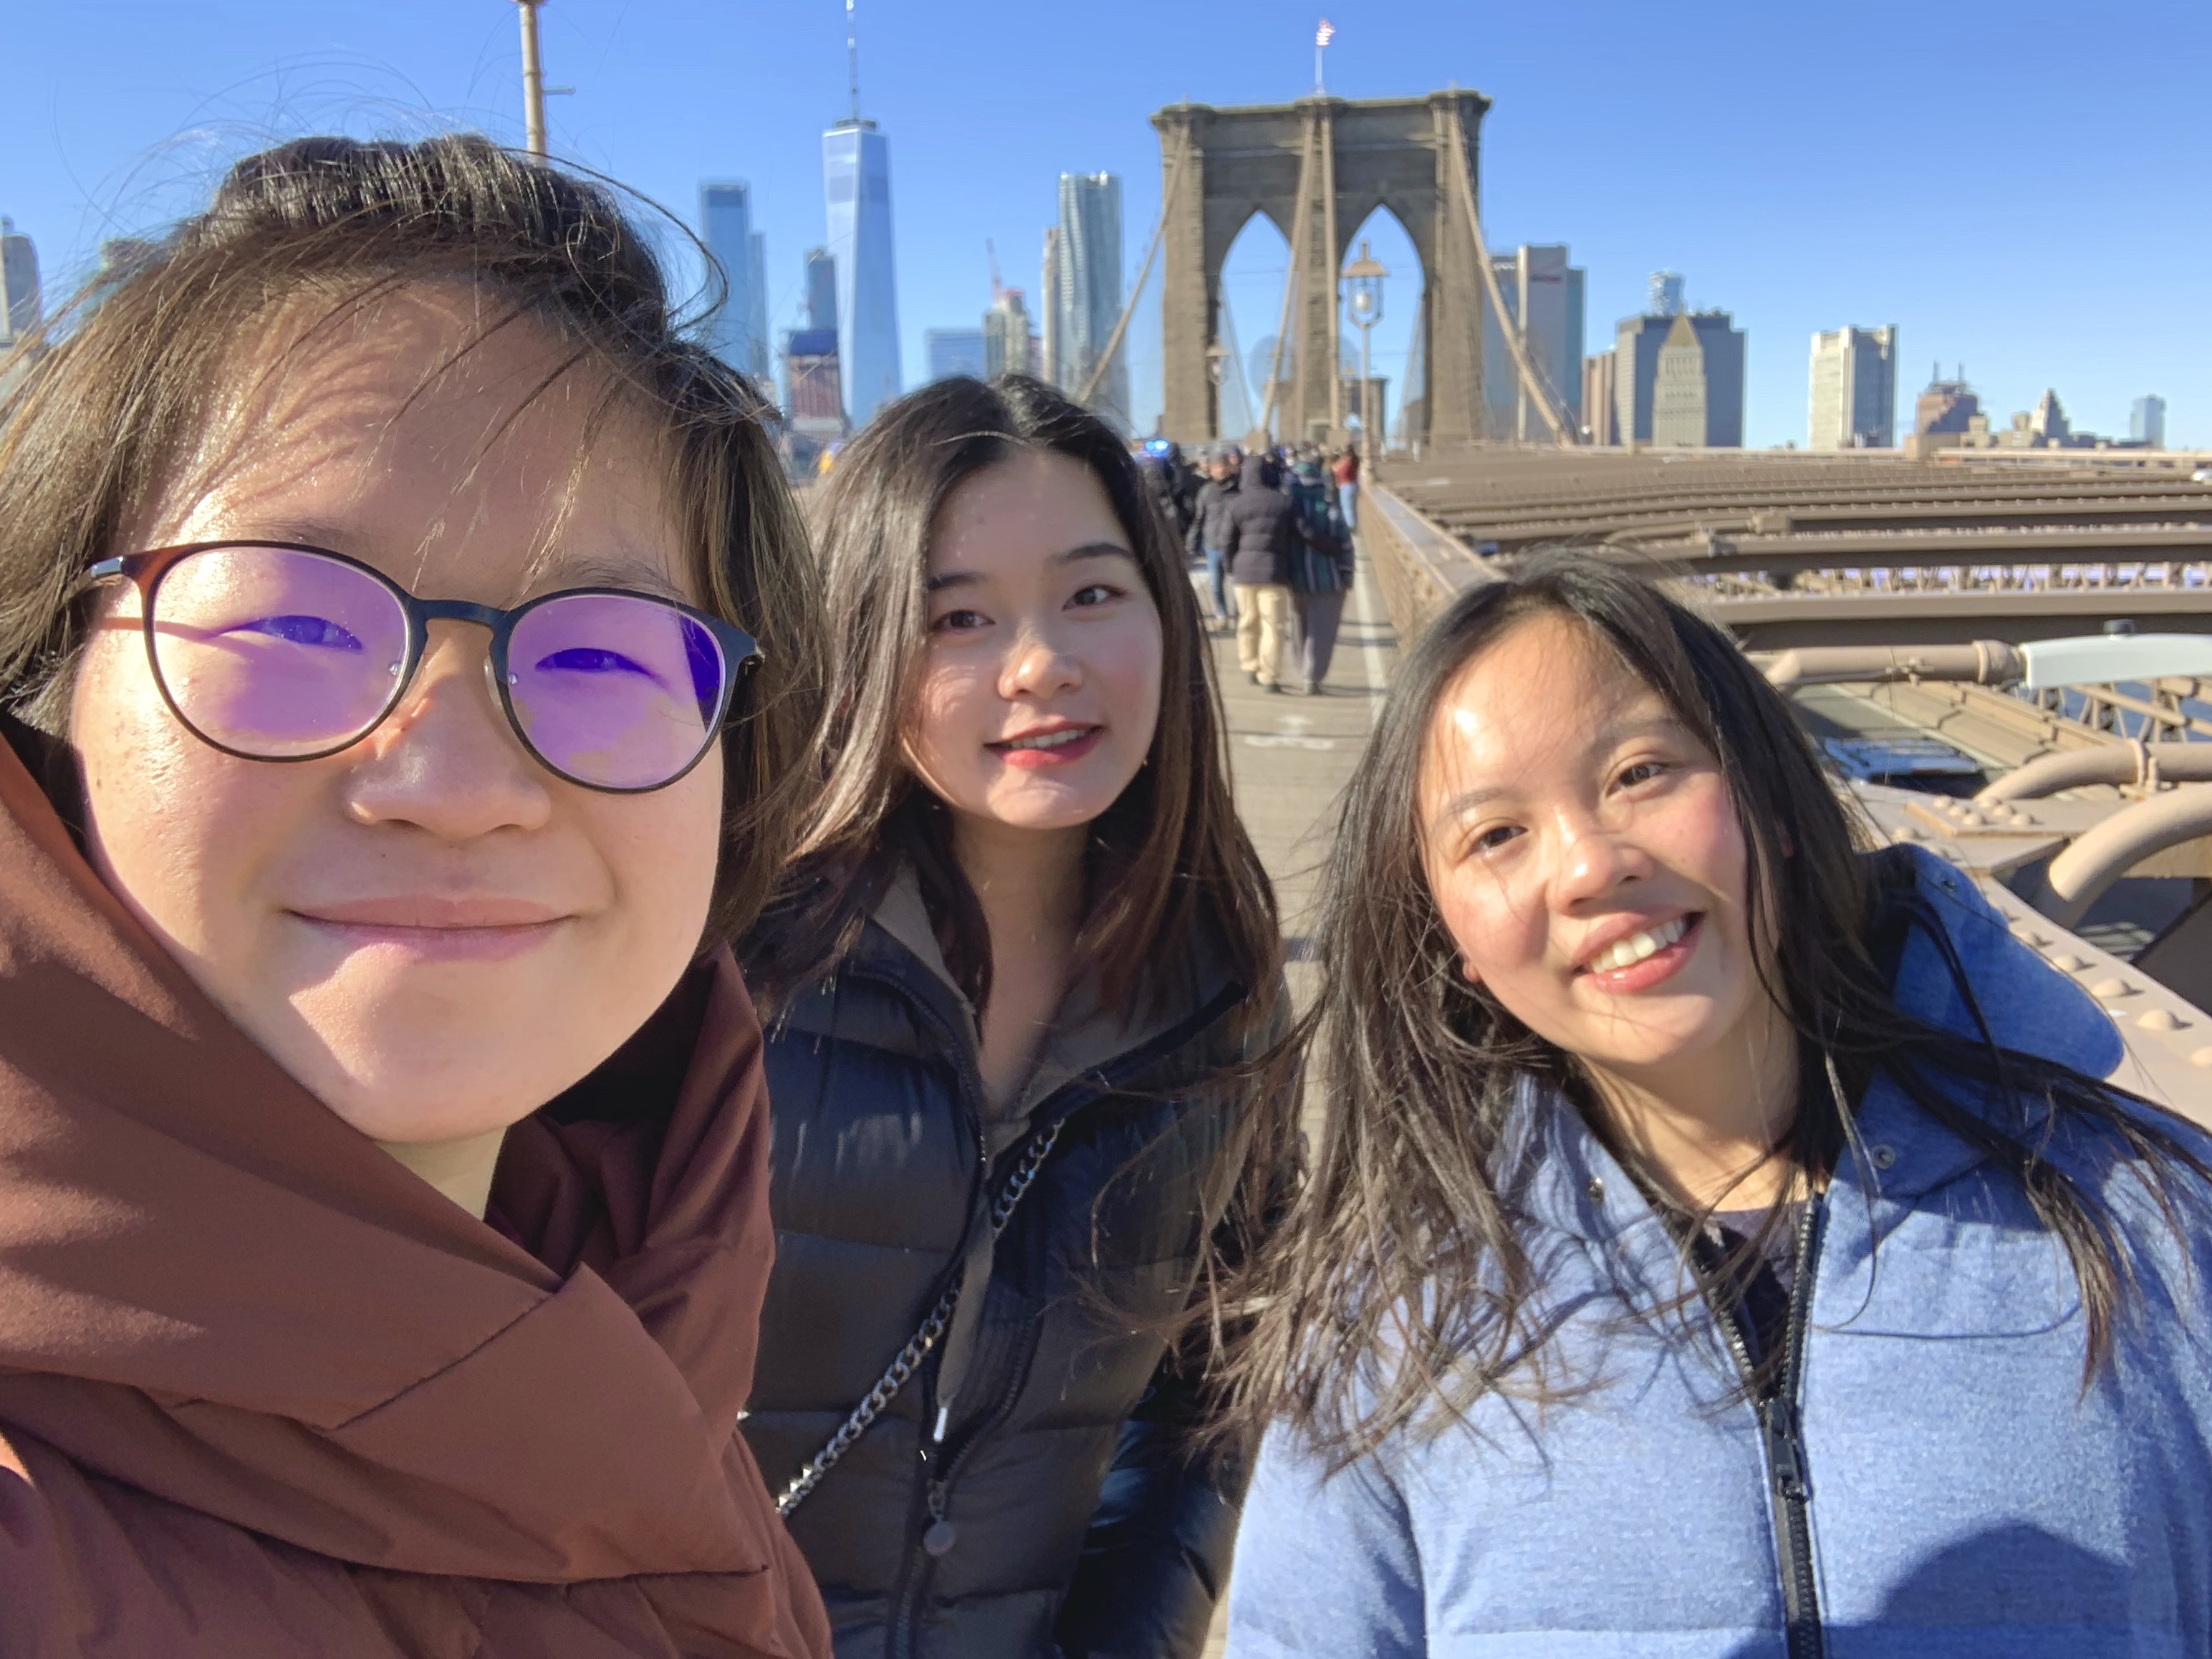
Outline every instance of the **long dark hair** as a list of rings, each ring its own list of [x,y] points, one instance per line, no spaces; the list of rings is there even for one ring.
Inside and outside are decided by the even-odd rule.
[[[902,857],[915,866],[950,969],[979,1011],[989,995],[989,943],[980,907],[951,851],[949,813],[908,769],[902,750],[927,635],[927,559],[932,526],[961,483],[1029,449],[1074,459],[1099,480],[1161,616],[1164,644],[1159,720],[1145,766],[1091,829],[1087,913],[1077,941],[1078,966],[1098,971],[1106,1006],[1124,1007],[1133,994],[1172,1000],[1189,990],[1176,981],[1202,929],[1210,929],[1249,996],[1247,1018],[1266,1017],[1279,969],[1279,934],[1271,887],[1233,807],[1212,663],[1179,545],[1162,519],[1125,444],[1104,422],[1040,380],[1011,374],[988,383],[961,377],[934,383],[887,406],[839,456],[817,512],[830,647],[825,713],[813,757],[815,799],[788,880],[795,898],[748,958],[748,976],[768,1005],[825,973],[849,945],[890,861]]]
[[[614,418],[641,419],[659,448],[700,603],[759,637],[765,652],[724,742],[726,822],[708,943],[745,927],[771,887],[804,800],[798,764],[818,700],[819,604],[805,533],[763,422],[770,408],[751,384],[693,340],[651,249],[611,186],[505,150],[478,135],[450,135],[413,143],[307,137],[246,159],[234,167],[205,212],[127,250],[14,355],[0,413],[0,704],[38,729],[61,736],[92,607],[77,592],[84,568],[112,553],[218,421],[242,346],[273,313],[300,301],[321,307],[293,349],[311,349],[319,333],[410,283],[464,283],[482,296],[481,326],[464,351],[515,324],[549,331],[566,353],[539,390],[580,369],[604,383],[592,429]]]
[[[1253,1318],[1230,1370],[1243,1427],[1288,1420],[1339,1463],[1365,1454],[1397,1431],[1438,1426],[1500,1383],[1547,1400],[1569,1394],[1528,1310],[1536,1285],[1500,1165],[1516,1097],[1533,1086],[1568,1102],[1623,1163],[1656,1192],[1659,1183],[1608,1128],[1589,1079],[1573,1058],[1534,1036],[1482,987],[1468,982],[1425,874],[1416,790],[1437,700],[1462,667],[1518,622],[1546,613],[1574,618],[1661,697],[1718,760],[1748,848],[1747,908],[1762,984],[1809,1054],[1832,1060],[1839,1088],[1803,1086],[1780,1157],[1808,1173],[1830,1171],[1851,1134],[1849,1101],[1876,1070],[2014,1182],[2069,1255],[2087,1317],[2092,1367],[2107,1356],[2131,1267],[2122,1230],[2100,1194],[2043,1155],[2032,1105],[2089,1124],[2116,1154],[2136,1158],[2171,1218],[2170,1170],[2212,1173],[2143,1103],[2059,1065],[1999,1047],[1980,1018],[1942,923],[1908,876],[1860,842],[1814,750],[1782,699],[1721,630],[1639,576],[1587,555],[1547,551],[1460,597],[1404,659],[1377,732],[1352,783],[1326,878],[1316,944],[1321,996],[1302,1025],[1328,1115],[1310,1175],[1285,1226],[1260,1239],[1230,1299]],[[1918,929],[1946,954],[1981,1036],[1964,1038],[1916,1018],[1893,1000],[1881,934]],[[1955,1103],[1960,1084],[1997,1102],[1987,1113]]]

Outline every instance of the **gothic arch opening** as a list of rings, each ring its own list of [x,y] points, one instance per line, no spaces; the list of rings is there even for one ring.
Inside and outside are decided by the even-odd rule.
[[[1373,380],[1379,428],[1399,447],[1419,428],[1419,406],[1425,392],[1425,343],[1420,322],[1426,276],[1419,252],[1407,225],[1388,204],[1378,202],[1345,238],[1346,248],[1339,270],[1358,258],[1363,243],[1389,274],[1380,282],[1381,314],[1368,337],[1367,374]],[[1347,375],[1358,385],[1360,359],[1360,336],[1347,283],[1341,331]],[[1357,424],[1364,417],[1362,399],[1347,398],[1347,423]],[[1410,405],[1417,418],[1409,424],[1406,416]]]

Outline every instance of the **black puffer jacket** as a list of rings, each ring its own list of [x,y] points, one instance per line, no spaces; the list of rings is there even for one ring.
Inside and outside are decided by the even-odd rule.
[[[790,1517],[830,1610],[839,1659],[1025,1659],[1049,1654],[1195,1659],[1226,1577],[1244,1478],[1228,1459],[1194,1453],[1185,1431],[1198,1415],[1197,1383],[1155,1329],[1186,1304],[1200,1249],[1233,1199],[1223,1154],[1240,1105],[1236,1089],[1191,1085],[1232,1060],[1243,989],[1214,975],[1164,1027],[1129,1032],[1111,1018],[1089,1020],[1090,1052],[1056,1027],[1024,1121],[987,1117],[969,1008],[945,974],[911,881],[894,889],[830,981],[793,999],[769,1024],[766,1060],[774,1117],[771,1200],[779,1239],[745,1434],[774,1491],[782,1491],[867,1394],[948,1285],[962,1280],[967,1243],[988,1234],[992,1200],[1042,1136],[1052,1145],[996,1247],[975,1251],[989,1273],[941,1446],[930,1445],[946,1340]]]
[[[1186,538],[1186,550],[1194,556],[1210,550],[1225,550],[1229,544],[1229,512],[1238,494],[1238,481],[1234,477],[1224,480],[1208,480],[1199,491],[1192,520]]]
[[[1229,556],[1230,575],[1237,584],[1289,585],[1292,579],[1292,554],[1297,538],[1292,501],[1279,488],[1281,472],[1273,459],[1254,454],[1244,460],[1238,488],[1227,511],[1224,550]]]

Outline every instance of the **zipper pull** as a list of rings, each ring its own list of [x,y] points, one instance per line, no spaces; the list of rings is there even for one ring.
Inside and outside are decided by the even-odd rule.
[[[1764,1403],[1760,1410],[1766,1452],[1773,1488],[1784,1499],[1795,1502],[1808,1501],[1812,1496],[1804,1462],[1801,1421],[1795,1403],[1777,1397]]]
[[[941,1480],[930,1481],[927,1492],[927,1507],[933,1521],[923,1534],[921,1543],[925,1553],[933,1558],[941,1558],[953,1549],[957,1539],[957,1526],[945,1516],[946,1483]]]

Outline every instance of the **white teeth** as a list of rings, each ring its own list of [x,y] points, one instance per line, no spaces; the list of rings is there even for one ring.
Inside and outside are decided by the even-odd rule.
[[[1032,749],[1048,750],[1064,746],[1088,734],[1090,727],[1070,727],[1052,732],[1007,741],[1001,746],[1011,749]]]
[[[1589,961],[1586,970],[1595,974],[1613,971],[1643,961],[1680,939],[1687,930],[1689,918],[1678,917],[1651,929],[1634,933],[1617,942]]]

